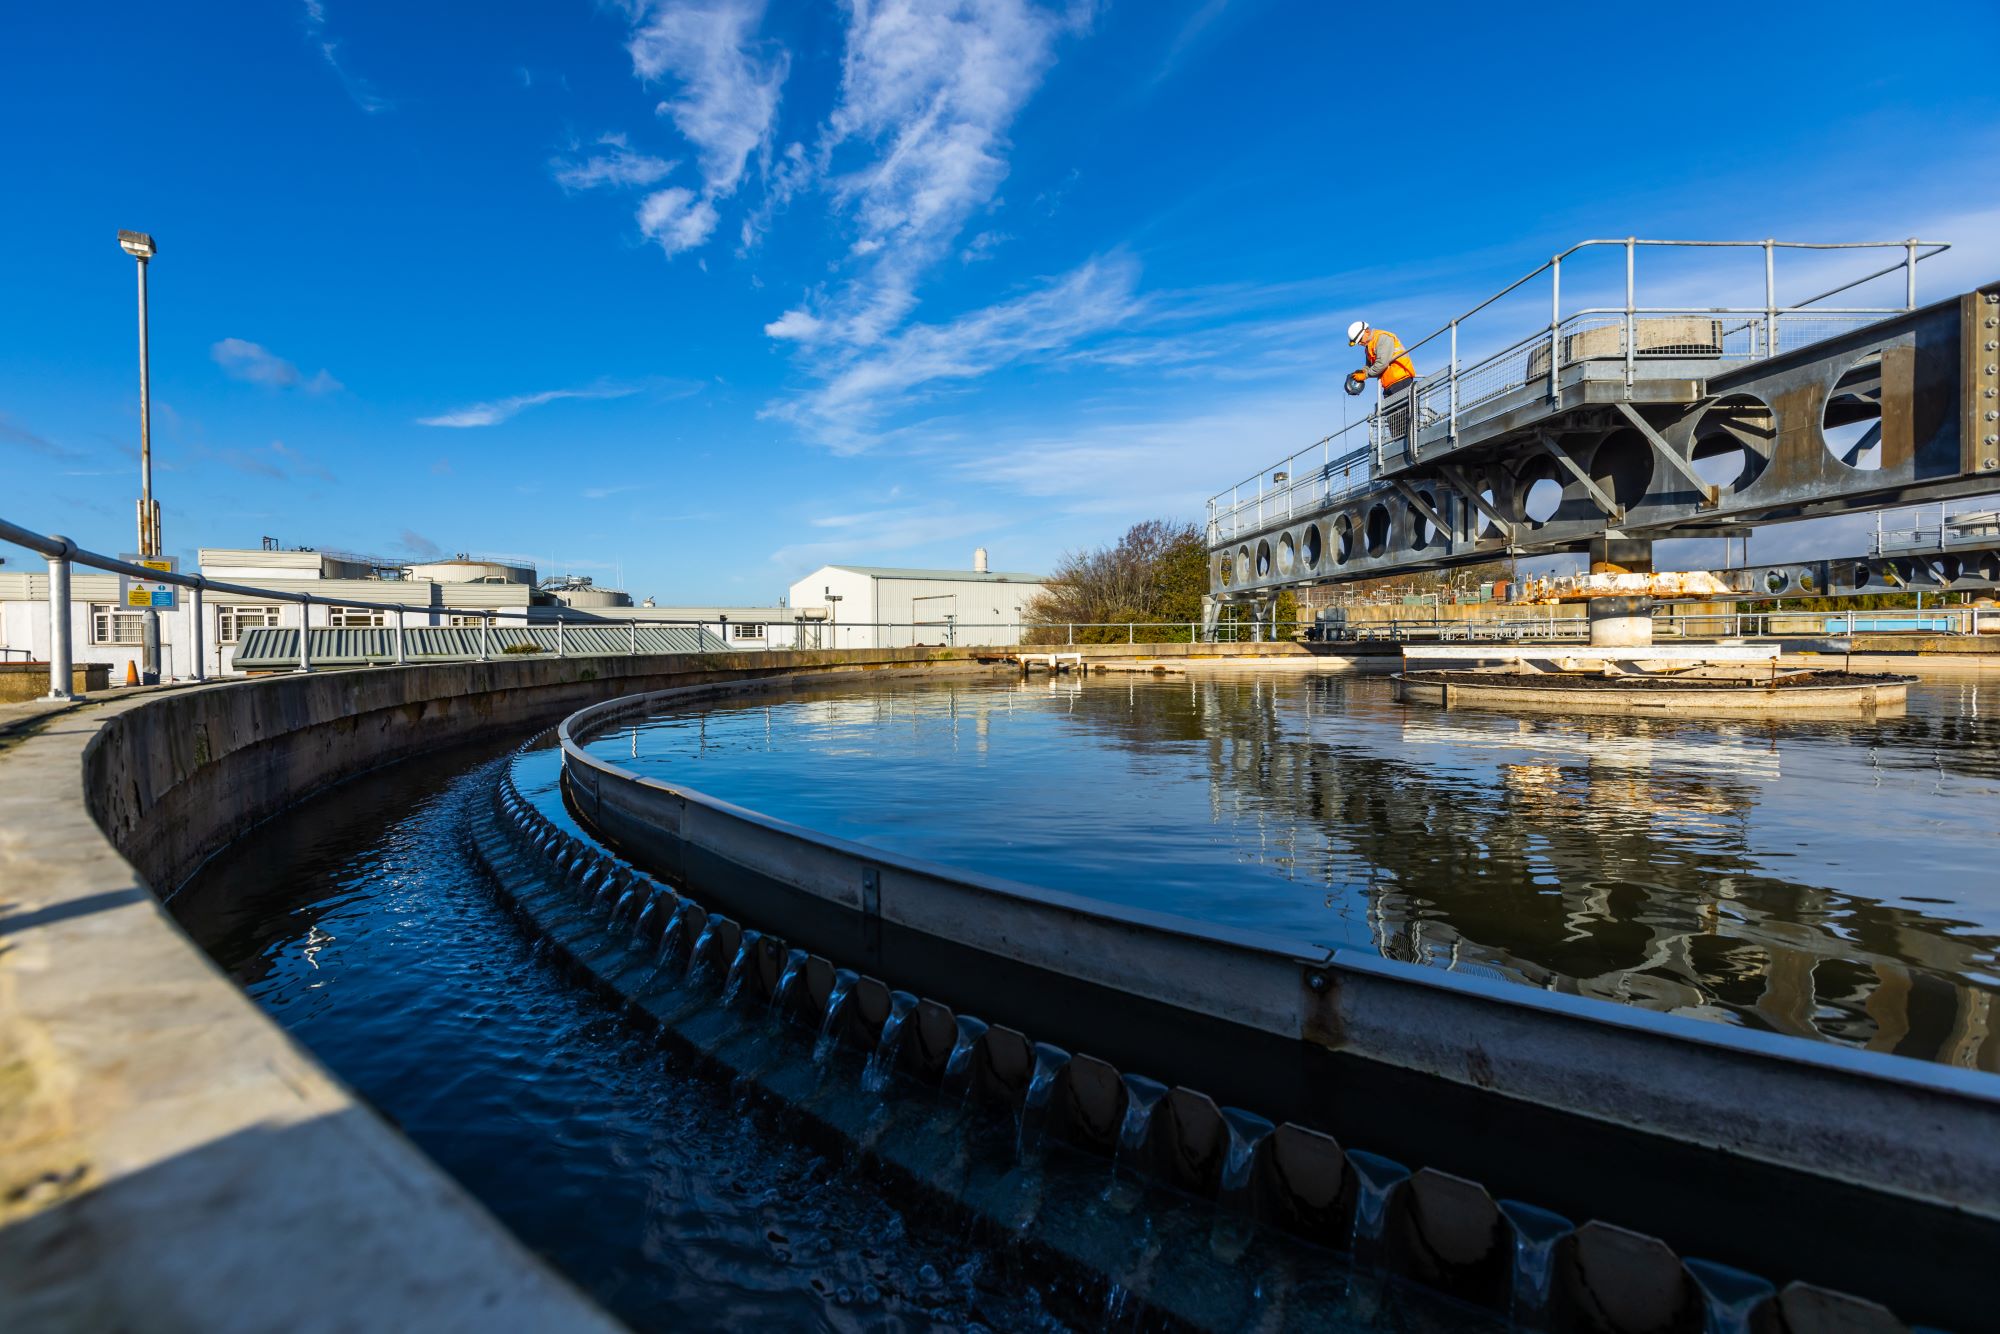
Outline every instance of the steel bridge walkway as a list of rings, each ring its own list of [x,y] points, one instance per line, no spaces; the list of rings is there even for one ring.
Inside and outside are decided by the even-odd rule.
[[[1452,361],[1341,434],[1291,456],[1209,501],[1210,592],[1216,602],[1266,602],[1281,589],[1423,571],[1511,556],[1625,548],[1640,560],[1653,539],[1737,534],[1762,524],[2000,491],[2000,282],[1921,307],[1914,300],[1916,262],[1945,247],[1917,241],[1823,248],[1757,241],[1766,258],[1766,308],[1671,309],[1639,306],[1632,277],[1634,252],[1646,245],[1734,245],[1740,243],[1583,242],[1506,291],[1547,272],[1557,296],[1544,329],[1468,367],[1455,356],[1460,319],[1411,348],[1451,338]],[[1904,259],[1796,306],[1776,304],[1774,257],[1785,250],[1900,249]],[[1594,245],[1626,248],[1626,305],[1563,313],[1559,297],[1562,260]],[[1833,307],[1824,299],[1904,270],[1907,308]],[[1819,586],[1867,587],[1918,567],[1905,564],[1817,571]],[[2000,573],[1988,560],[1935,562],[1936,586],[1983,586]]]

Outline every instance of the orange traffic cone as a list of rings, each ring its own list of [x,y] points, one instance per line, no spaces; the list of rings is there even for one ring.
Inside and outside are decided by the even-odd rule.
[[[137,687],[140,683],[136,663],[132,660],[128,660],[125,685],[129,687]]]

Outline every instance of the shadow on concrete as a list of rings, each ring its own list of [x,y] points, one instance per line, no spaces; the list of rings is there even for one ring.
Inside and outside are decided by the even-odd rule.
[[[133,886],[124,889],[103,892],[24,912],[8,912],[9,905],[0,904],[0,938],[5,936],[145,900],[151,897],[143,888]]]
[[[92,1183],[88,1163],[29,1182],[5,1207],[39,1209],[0,1226],[0,1330],[294,1331],[350,1329],[606,1328],[601,1316],[535,1262],[479,1207],[360,1107],[350,1106],[301,1121],[258,1125],[229,1132],[107,1182]]]

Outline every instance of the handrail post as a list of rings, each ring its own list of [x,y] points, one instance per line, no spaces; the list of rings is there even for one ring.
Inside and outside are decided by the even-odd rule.
[[[299,664],[294,671],[302,673],[310,673],[312,669],[309,643],[310,631],[310,597],[302,596],[300,601],[301,615]]]
[[[1916,270],[1918,241],[1913,237],[1905,242],[1906,256],[1905,268],[1906,280],[1906,308],[1913,310],[1916,305]]]
[[[75,698],[73,687],[72,640],[71,568],[68,553],[72,545],[67,538],[56,537],[65,554],[48,557],[50,621],[50,688],[48,698],[55,700],[70,700]]]
[[[193,679],[198,682],[206,681],[204,658],[204,609],[202,592],[203,586],[198,577],[192,586],[190,604]]]
[[[638,651],[637,628],[637,622],[635,618],[629,623],[630,638],[630,654],[637,657]]]
[[[1450,328],[1449,424],[1449,436],[1453,446],[1458,441],[1459,386],[1458,321],[1453,319]]]
[[[1764,244],[1765,272],[1766,337],[1765,357],[1774,357],[1778,350],[1778,332],[1775,293],[1775,241],[1768,238]]]
[[[560,658],[565,656],[564,627],[563,618],[559,616],[556,625],[557,632],[556,641],[556,655]]]
[[[482,614],[480,624],[480,638],[479,661],[483,662],[489,659],[489,641],[491,625],[491,615]]]
[[[404,614],[402,608],[398,607],[396,614],[395,637],[395,663],[399,666],[406,664],[405,645]]]
[[[1625,246],[1626,273],[1625,278],[1625,327],[1624,331],[1625,353],[1625,382],[1628,392],[1635,382],[1636,370],[1636,238],[1628,236]]]
[[[1551,260],[1552,279],[1551,290],[1552,296],[1550,332],[1550,361],[1548,373],[1548,396],[1552,401],[1556,399],[1559,391],[1560,311],[1560,255]]]

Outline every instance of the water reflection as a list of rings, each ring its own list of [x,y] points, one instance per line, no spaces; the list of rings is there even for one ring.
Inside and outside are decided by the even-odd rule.
[[[2000,1069],[1991,1011],[2000,920],[1992,813],[2000,808],[1998,687],[1932,682],[1913,689],[1907,714],[1877,721],[1696,723],[1652,718],[1520,718],[1400,707],[1379,678],[1192,675],[1185,678],[850,687],[648,722],[615,744],[627,763],[847,837],[1058,888],[1570,992],[1959,1064]]]

